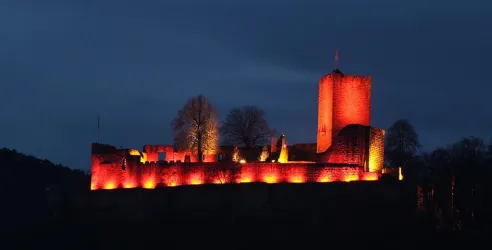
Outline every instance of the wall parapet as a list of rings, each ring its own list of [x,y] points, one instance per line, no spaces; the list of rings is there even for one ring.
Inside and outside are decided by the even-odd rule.
[[[362,167],[356,165],[316,163],[246,163],[242,164],[234,163],[182,163],[154,162],[150,163],[130,162],[125,166],[118,162],[92,164],[91,190],[125,188],[145,188],[168,187],[186,185],[241,183],[261,182],[266,183],[295,183],[318,182],[343,182],[365,180],[377,180],[380,176],[376,173],[364,172]]]

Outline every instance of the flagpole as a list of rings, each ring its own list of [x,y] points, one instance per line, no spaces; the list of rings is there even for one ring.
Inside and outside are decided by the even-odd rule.
[[[338,58],[339,60],[338,55],[338,49],[336,49],[335,54],[335,69],[338,69]]]

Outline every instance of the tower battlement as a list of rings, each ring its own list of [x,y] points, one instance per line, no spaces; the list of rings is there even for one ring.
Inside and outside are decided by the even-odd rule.
[[[323,153],[331,146],[333,138],[346,126],[352,124],[357,124],[365,126],[370,126],[371,110],[371,94],[372,80],[371,76],[361,76],[344,74],[338,70],[334,70],[333,72],[322,77],[319,82],[318,109],[317,153]]]

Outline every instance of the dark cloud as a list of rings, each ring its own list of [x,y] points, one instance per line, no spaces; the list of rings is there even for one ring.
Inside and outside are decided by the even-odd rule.
[[[89,169],[90,143],[96,139],[96,116],[101,115],[101,141],[119,146],[140,148],[145,143],[169,143],[172,137],[169,124],[182,104],[192,95],[205,94],[218,107],[222,118],[232,106],[257,105],[264,108],[273,126],[286,134],[290,143],[315,141],[317,89],[319,77],[331,71],[334,48],[340,49],[340,66],[345,73],[373,75],[372,121],[375,126],[388,128],[395,119],[408,118],[416,127],[426,148],[444,145],[467,135],[489,136],[492,120],[485,102],[492,88],[487,74],[490,67],[492,34],[487,29],[492,25],[491,4],[485,1],[469,1],[464,5],[459,1],[414,1],[410,2],[353,0],[330,4],[325,1],[238,1],[212,0],[148,1],[141,3],[130,1],[42,1],[19,0],[0,3],[0,28],[3,40],[0,49],[0,97],[3,119],[0,125],[0,145],[83,169]]]

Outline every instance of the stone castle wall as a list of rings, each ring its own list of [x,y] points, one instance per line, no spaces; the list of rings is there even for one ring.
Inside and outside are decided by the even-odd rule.
[[[368,180],[378,180],[379,174],[375,173],[364,172],[360,166],[310,163],[242,163],[177,163],[164,161],[143,163],[134,158],[127,160],[125,165],[123,157],[93,154],[92,159],[93,163],[92,167],[91,190],[141,187],[146,188],[153,188],[161,186],[169,186],[212,184],[239,183],[261,182],[266,183],[295,183],[349,181]],[[112,162],[107,159],[111,158]]]
[[[385,131],[382,129],[371,127],[370,131],[369,148],[369,161],[368,172],[382,172],[384,165],[384,151],[385,141],[384,139]]]
[[[356,124],[352,124],[343,128],[338,135],[334,138],[331,146],[323,153],[319,154],[318,162],[342,164],[354,164],[364,167],[365,171],[372,172],[380,172],[384,164],[384,130],[372,127],[364,126]]]
[[[318,120],[317,143],[317,153],[322,153],[326,151],[332,144],[333,114],[333,79],[331,74],[322,77],[319,84],[318,103]]]
[[[359,124],[365,126],[370,126],[371,108],[371,76],[359,76],[345,75],[341,73],[334,72],[321,78],[319,85],[318,110],[317,153],[324,153],[332,144],[336,137],[342,129],[351,124]]]
[[[358,76],[344,75],[339,81],[335,80],[333,87],[333,126],[332,137],[334,137],[345,127],[351,124],[359,124],[365,126],[370,126],[371,108],[371,76]]]

